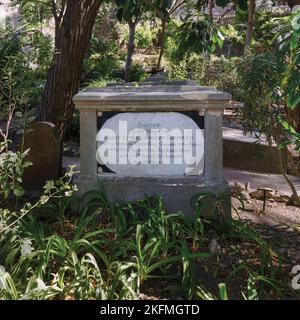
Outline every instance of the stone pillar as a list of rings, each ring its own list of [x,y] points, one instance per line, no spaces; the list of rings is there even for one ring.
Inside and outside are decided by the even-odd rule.
[[[98,166],[98,162],[96,160],[97,164],[97,169],[98,167],[97,172],[99,174],[103,173],[103,170],[101,166]],[[102,112],[97,112],[97,128],[98,128],[98,118],[100,118],[104,115],[103,114]],[[96,148],[98,148],[97,141],[96,143]],[[97,133],[98,133],[98,129],[97,129]],[[99,129],[101,129],[100,127]]]
[[[97,123],[97,113],[95,109],[80,109],[80,169],[81,175],[97,175],[96,149],[96,145]]]
[[[204,148],[205,162],[204,167],[205,179],[208,181],[217,181],[222,182],[223,178],[223,148],[222,129],[222,125],[223,109],[205,109],[204,126]]]

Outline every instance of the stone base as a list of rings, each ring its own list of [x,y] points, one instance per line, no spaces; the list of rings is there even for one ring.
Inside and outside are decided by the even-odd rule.
[[[166,211],[169,213],[174,213],[181,210],[188,218],[193,218],[194,214],[191,202],[192,197],[198,193],[208,191],[217,195],[230,189],[228,183],[224,180],[220,183],[213,182],[207,183],[203,177],[196,176],[156,177],[134,177],[122,176],[114,174],[104,173],[97,176],[80,175],[76,182],[79,188],[79,193],[82,194],[86,191],[100,184],[104,189],[108,198],[112,202],[118,202],[125,203],[141,199],[147,196],[157,195],[162,197]],[[226,217],[231,217],[231,203],[228,199],[225,205],[225,211]]]

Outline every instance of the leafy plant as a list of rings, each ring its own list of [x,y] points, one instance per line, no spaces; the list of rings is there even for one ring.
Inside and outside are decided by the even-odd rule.
[[[0,194],[6,199],[8,198],[11,192],[17,197],[20,197],[24,195],[25,191],[21,184],[22,184],[22,179],[23,173],[25,168],[31,165],[31,163],[25,160],[25,159],[29,151],[29,149],[22,153],[19,151],[15,152],[8,150],[8,145],[9,141],[7,140],[3,142],[0,142]]]
[[[193,196],[191,202],[194,208],[196,217],[198,217],[201,215],[208,218],[213,221],[218,221],[222,223],[222,224],[226,224],[226,220],[228,222],[229,218],[228,211],[231,210],[231,195],[230,191],[225,191],[220,193],[216,195],[213,193],[208,191],[206,192],[201,192]]]
[[[281,85],[287,98],[288,107],[292,109],[296,107],[300,102],[300,92],[299,81],[300,73],[299,69],[300,61],[300,53],[299,49],[300,41],[300,11],[298,10],[290,16],[285,17],[278,20],[282,23],[279,23],[274,30],[277,34],[274,38],[275,43],[278,45],[279,52],[281,56],[281,61],[285,68],[282,79]]]
[[[51,56],[51,39],[42,35],[40,31],[35,31],[33,35],[27,25],[17,30],[14,29],[10,27],[0,29],[0,113],[7,114],[8,106],[13,103],[18,111],[25,109],[33,108],[39,105],[41,94],[45,80],[46,72],[50,62]]]
[[[220,300],[228,300],[228,296],[226,286],[226,284],[222,283],[221,283],[218,285],[219,289],[219,296]]]
[[[224,38],[222,34],[219,30],[206,15],[195,14],[188,16],[184,22],[180,27],[178,31],[179,45],[177,54],[178,60],[182,58],[185,54],[195,53],[200,54],[207,52],[211,53],[214,52],[217,46],[222,47]]]
[[[296,151],[300,153],[300,133],[299,133],[285,120],[282,117],[278,116],[278,122],[282,125],[283,129],[291,138],[286,141],[283,143],[282,143],[280,147],[292,144],[294,144],[295,148]]]
[[[259,140],[264,134],[264,140],[271,147],[274,141],[282,149],[282,144],[287,140],[286,135],[280,123],[278,123],[278,117],[286,117],[284,92],[281,86],[281,81],[285,68],[277,54],[273,52],[269,52],[264,54],[258,55],[253,57],[249,56],[240,67],[240,76],[242,85],[244,89],[245,104],[244,115],[244,131],[254,133]],[[280,149],[273,151],[280,168],[281,173],[290,187],[292,192],[295,205],[299,203],[297,191],[291,180],[287,174],[283,164],[283,154]]]

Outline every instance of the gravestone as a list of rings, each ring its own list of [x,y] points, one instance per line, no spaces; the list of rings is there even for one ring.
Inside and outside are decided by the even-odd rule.
[[[164,176],[189,174],[198,175],[202,174],[204,165],[204,139],[203,132],[191,118],[183,114],[174,112],[164,113],[160,112],[150,113],[121,113],[106,121],[98,133],[96,138],[98,145],[96,157],[99,164],[107,166],[111,171],[121,175],[136,176]]]
[[[26,160],[31,162],[33,165],[25,169],[23,180],[23,185],[26,190],[40,190],[48,180],[54,180],[60,177],[62,162],[62,146],[55,125],[47,122],[36,122],[29,125],[25,132],[24,139],[24,150],[30,149]]]
[[[80,112],[80,174],[77,178],[77,183],[81,194],[101,183],[109,200],[113,202],[130,202],[149,196],[157,195],[162,197],[166,211],[170,213],[181,211],[191,218],[195,214],[191,200],[195,195],[201,192],[210,192],[216,195],[229,191],[229,186],[223,176],[223,162],[222,119],[225,104],[231,99],[230,95],[219,91],[211,87],[202,87],[190,82],[180,81],[171,83],[147,82],[135,86],[130,84],[110,86],[103,88],[91,88],[77,94],[73,99],[75,106]],[[204,130],[199,127],[193,119],[183,113],[192,112],[200,118],[204,116]],[[224,209],[225,216],[230,216],[230,198]],[[108,113],[113,113],[113,117],[107,117]],[[158,136],[151,133],[159,131]],[[153,150],[152,142],[155,146]]]

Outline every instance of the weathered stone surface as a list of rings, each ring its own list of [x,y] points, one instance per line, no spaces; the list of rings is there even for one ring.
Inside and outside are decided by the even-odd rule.
[[[130,176],[181,175],[187,174],[192,175],[198,175],[202,174],[204,166],[204,141],[203,132],[192,119],[185,115],[173,112],[167,113],[156,112],[158,113],[120,113],[105,122],[97,135],[98,148],[97,155],[97,160],[99,164],[105,164],[109,169],[118,174]]]
[[[248,192],[244,190],[245,191],[241,191],[241,196],[242,200],[246,200],[246,201],[251,199],[251,198]]]
[[[257,190],[250,193],[250,195],[251,197],[259,200],[264,198],[264,191],[260,189]],[[273,198],[275,193],[272,189],[272,191],[267,190],[266,192],[265,190],[265,194],[266,198]]]
[[[229,186],[224,179],[222,182],[214,182],[208,183],[203,176],[198,176],[174,177],[170,176],[152,177],[131,177],[112,174],[103,174],[98,176],[89,176],[81,175],[76,179],[79,189],[79,194],[82,195],[84,191],[101,186],[104,190],[109,200],[113,203],[117,202],[122,203],[126,203],[145,198],[145,196],[161,196],[167,213],[173,213],[181,211],[190,218],[194,218],[194,212],[191,199],[197,194],[204,192],[210,192],[216,195],[222,194],[230,191]],[[230,219],[231,215],[231,201],[229,197],[224,200],[224,215],[223,219]],[[201,214],[207,216],[205,209]],[[212,199],[206,199],[211,203]]]
[[[23,183],[26,190],[38,190],[42,188],[47,180],[57,179],[61,173],[62,159],[62,145],[57,134],[56,128],[52,123],[44,122],[35,122],[30,125],[25,132],[24,141],[24,150],[30,149],[29,154],[25,159],[32,162],[33,166],[26,168],[23,178]]]
[[[175,85],[161,85],[157,86],[149,85],[143,85],[135,87],[131,86],[116,86],[101,88],[97,88],[81,92],[74,96],[73,100],[77,109],[84,110],[88,110],[95,108],[100,111],[177,111],[183,111],[207,109],[223,109],[225,104],[231,99],[231,95],[217,90],[212,87],[202,87],[192,84]]]

